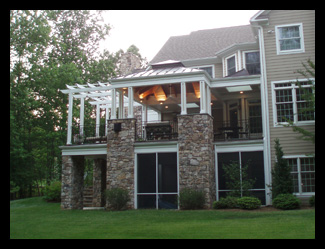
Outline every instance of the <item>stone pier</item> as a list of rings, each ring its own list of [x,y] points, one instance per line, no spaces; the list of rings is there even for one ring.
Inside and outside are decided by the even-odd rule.
[[[62,175],[61,198],[61,209],[83,209],[83,204],[84,170],[84,156],[62,156]]]
[[[130,209],[134,209],[134,156],[134,146],[136,130],[136,119],[132,118],[127,119],[122,119],[108,120],[107,147],[107,189],[114,188],[120,188],[125,189],[129,191],[130,201],[128,205]],[[114,125],[119,123],[121,124],[121,131],[114,131]]]
[[[194,114],[190,115],[178,115],[178,132],[179,154],[179,181],[180,191],[184,188],[195,188],[200,190],[204,190],[206,199],[206,208],[211,208],[212,204],[215,199],[215,173],[214,160],[213,137],[213,118],[208,114]]]

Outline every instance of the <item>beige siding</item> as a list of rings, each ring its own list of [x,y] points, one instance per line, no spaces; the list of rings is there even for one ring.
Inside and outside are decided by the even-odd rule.
[[[292,128],[274,127],[273,116],[272,94],[271,81],[290,80],[298,78],[305,78],[295,72],[299,69],[303,69],[302,62],[306,63],[308,59],[315,61],[315,11],[311,10],[272,10],[269,14],[269,25],[264,27],[264,36],[265,50],[266,66],[268,90],[269,116],[270,131],[271,151],[271,158],[273,163],[275,155],[274,148],[274,139],[279,138],[284,151],[285,155],[298,155],[315,152],[315,146],[310,142],[299,139],[300,134],[294,133],[292,132]],[[271,33],[268,33],[269,29],[275,31],[275,25],[293,24],[302,22],[303,26],[305,53],[277,55],[276,44],[276,37],[275,32]],[[310,126],[302,126],[309,130],[315,130],[314,124]]]
[[[222,63],[218,63],[216,64],[215,65],[215,78],[222,78],[223,76],[223,70]]]

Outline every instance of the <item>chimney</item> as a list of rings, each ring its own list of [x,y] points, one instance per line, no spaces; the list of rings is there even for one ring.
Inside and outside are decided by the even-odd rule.
[[[119,66],[120,76],[124,76],[131,73],[136,69],[140,69],[141,67],[141,61],[139,57],[131,52],[127,52],[123,54],[122,54],[120,59],[119,62]]]

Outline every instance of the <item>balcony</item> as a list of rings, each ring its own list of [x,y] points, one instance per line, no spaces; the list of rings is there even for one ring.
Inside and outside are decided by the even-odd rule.
[[[245,119],[236,121],[235,123],[230,121],[228,121],[216,122],[214,128],[214,142],[223,141],[249,140],[262,139],[263,137],[262,126],[262,122],[261,118],[251,118],[249,119]]]
[[[80,126],[79,124],[75,124],[72,128],[72,135],[73,139],[72,144],[76,145],[91,144],[100,144],[107,143],[106,128],[104,124],[100,125],[92,125]]]

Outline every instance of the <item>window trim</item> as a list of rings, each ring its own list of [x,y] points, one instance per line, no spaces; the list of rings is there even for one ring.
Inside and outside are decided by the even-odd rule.
[[[301,181],[302,183],[301,174],[301,159],[304,158],[315,158],[315,156],[309,155],[290,155],[286,156],[283,156],[283,159],[296,159],[297,161],[297,168],[298,180],[298,184],[299,192],[295,192],[292,194],[299,196],[310,196],[315,195],[315,192],[302,192]],[[316,172],[316,161],[315,164],[315,171],[313,172]]]
[[[304,41],[303,28],[303,24],[301,23],[294,23],[294,24],[276,25],[275,28],[276,46],[277,51],[277,55],[287,54],[304,53],[305,51]],[[282,50],[280,48],[280,41],[279,43],[280,36],[279,29],[285,27],[291,27],[293,26],[299,26],[299,30],[300,42],[301,47],[300,49]]]
[[[273,121],[274,127],[282,127],[289,124],[288,122],[278,122],[277,119],[277,114],[276,95],[275,91],[279,89],[283,90],[287,89],[291,89],[292,95],[293,111],[293,115],[294,121],[293,119],[293,124],[298,126],[303,125],[314,125],[315,123],[315,118],[314,120],[310,120],[298,121],[297,99],[296,96],[296,89],[299,89],[299,87],[300,86],[296,85],[297,80],[299,82],[305,82],[311,80],[313,81],[313,84],[315,84],[315,79],[313,78],[309,78],[311,79],[304,78],[306,79],[295,79],[289,80],[275,81],[271,81],[272,93],[272,101]],[[279,88],[275,87],[275,84],[279,84],[280,83],[290,83],[291,85],[292,86],[283,87]],[[301,86],[304,87],[310,87],[308,86]],[[314,115],[315,117],[315,112]]]

